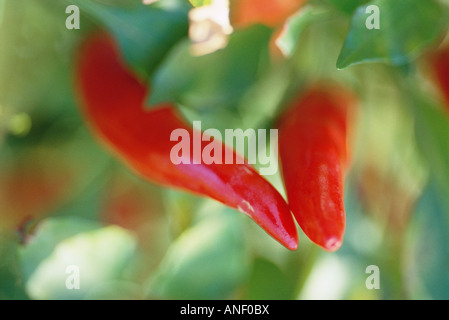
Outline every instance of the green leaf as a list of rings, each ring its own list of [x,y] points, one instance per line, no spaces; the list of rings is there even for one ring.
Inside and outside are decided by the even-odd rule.
[[[125,59],[133,68],[138,73],[142,76],[148,77],[176,42],[182,38],[187,36],[188,30],[188,25],[187,6],[179,5],[175,5],[168,7],[164,7],[152,5],[150,6],[140,4],[124,7],[107,5],[92,1],[76,0],[70,2],[77,5],[85,12],[93,17],[98,21],[116,37],[123,52]]]
[[[209,206],[204,211],[205,217],[183,233],[174,241],[160,265],[159,269],[149,288],[150,296],[159,298],[170,299],[224,299],[228,298],[245,277],[248,270],[248,254],[245,247],[242,222],[245,217],[238,213],[213,202],[209,202]]]
[[[199,110],[233,108],[250,86],[257,81],[259,75],[265,70],[269,63],[268,44],[271,34],[271,30],[262,26],[257,26],[232,34],[228,46],[223,50],[204,56],[197,57],[190,55],[190,41],[184,41],[175,48],[156,72],[153,78],[151,94],[148,98],[147,105],[152,106],[165,102],[176,102],[189,108]]]
[[[9,236],[0,235],[0,300],[17,300],[28,299],[23,284],[23,280],[20,271],[20,267],[18,254],[19,244],[17,243]]]
[[[382,62],[397,65],[404,65],[416,58],[425,48],[433,44],[442,31],[449,20],[444,8],[437,2],[433,0],[424,1],[420,0],[374,0],[365,5],[358,8],[352,18],[351,27],[337,61],[337,68],[342,69],[355,64],[370,62]],[[377,5],[380,11],[380,29],[368,29],[365,22],[372,13],[365,13],[368,5]]]
[[[20,251],[21,260],[27,293],[34,299],[81,299],[103,287],[122,279],[123,270],[129,263],[135,253],[136,241],[130,233],[116,226],[101,227],[99,224],[74,218],[52,218],[42,223],[34,239]],[[66,282],[70,274],[66,268],[76,266],[79,270],[80,287],[76,290],[68,290]]]
[[[292,86],[293,78],[291,74],[291,66],[287,64],[281,64],[272,67],[270,71],[263,75],[259,79],[247,92],[241,99],[239,103],[239,125],[242,129],[255,128],[260,128],[266,126],[268,122],[272,121],[277,117],[277,113],[284,101],[287,90]]]
[[[262,258],[258,258],[254,262],[249,281],[248,294],[247,299],[256,300],[286,300],[294,298],[293,293],[293,284],[282,270],[276,265],[270,261]]]

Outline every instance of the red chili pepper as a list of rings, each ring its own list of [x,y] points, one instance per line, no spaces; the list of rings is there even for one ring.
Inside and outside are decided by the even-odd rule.
[[[106,34],[98,34],[89,38],[81,48],[76,70],[78,93],[84,115],[93,131],[119,159],[146,179],[165,186],[178,188],[211,198],[247,214],[269,234],[290,250],[297,249],[298,241],[296,227],[288,205],[275,188],[248,164],[224,164],[224,151],[223,155],[223,164],[185,164],[174,165],[170,158],[171,149],[177,143],[169,140],[173,129],[187,129],[192,140],[194,130],[186,125],[177,114],[173,105],[163,104],[150,111],[145,110],[145,99],[147,95],[147,85],[142,83],[126,68],[115,42]]]
[[[449,112],[449,46],[446,46],[435,53],[432,57],[432,61],[431,62],[436,81],[441,90],[441,92],[446,103],[446,108]]]
[[[344,177],[348,162],[346,138],[347,138],[347,120],[348,112],[353,105],[355,100],[349,94],[338,89],[318,88],[311,89],[295,100],[293,104],[280,119],[279,128],[279,144],[280,158],[285,186],[289,204],[298,223],[307,236],[314,242],[329,251],[337,250],[341,245],[345,229],[344,190]]]

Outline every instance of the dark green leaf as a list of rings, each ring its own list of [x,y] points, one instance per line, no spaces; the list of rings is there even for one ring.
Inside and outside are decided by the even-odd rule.
[[[107,5],[92,1],[75,0],[70,2],[77,5],[83,10],[97,20],[117,38],[127,62],[141,75],[147,77],[162,60],[166,54],[176,42],[187,35],[188,26],[187,7],[184,5],[175,5],[167,8],[158,6],[148,6],[141,4],[123,7]]]
[[[434,43],[437,38],[442,32],[449,19],[447,13],[438,2],[431,0],[424,1],[420,0],[375,0],[358,8],[352,18],[351,28],[338,58],[337,67],[342,69],[355,64],[367,62],[383,62],[398,65],[406,64],[415,58],[428,46]],[[365,13],[368,5],[377,5],[380,11],[380,29],[367,29],[366,21],[372,13]]]
[[[24,285],[20,271],[20,267],[18,253],[19,244],[13,241],[11,237],[0,235],[0,300],[7,300],[26,299],[28,298],[25,292]]]

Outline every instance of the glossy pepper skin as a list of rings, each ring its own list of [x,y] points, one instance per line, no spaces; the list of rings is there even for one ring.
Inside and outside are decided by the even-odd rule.
[[[355,99],[349,94],[335,88],[319,87],[313,87],[297,98],[279,121],[279,148],[281,167],[289,205],[298,223],[306,235],[314,242],[328,251],[336,251],[342,244],[345,229],[344,190],[345,171],[349,163],[349,156],[347,152],[347,144],[348,114],[349,110],[354,108]]]
[[[187,129],[192,140],[193,129],[187,126],[177,113],[175,107],[169,104],[160,105],[150,111],[145,110],[145,99],[147,95],[147,85],[140,82],[125,65],[114,41],[105,33],[96,33],[85,41],[80,49],[75,69],[76,73],[77,94],[80,100],[80,105],[85,118],[94,133],[124,164],[149,181],[168,187],[178,188],[195,194],[209,197],[247,214],[269,234],[290,250],[296,250],[298,243],[296,227],[288,205],[275,188],[248,164],[192,164],[173,164],[170,158],[171,149],[178,142],[169,140],[173,129]]]
[[[447,45],[436,52],[431,58],[431,67],[432,67],[436,82],[440,89],[446,104],[446,108],[449,113],[449,45]]]

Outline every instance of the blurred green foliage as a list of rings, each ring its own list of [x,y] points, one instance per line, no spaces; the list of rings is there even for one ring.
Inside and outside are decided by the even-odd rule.
[[[365,6],[359,7],[353,16],[350,30],[337,62],[337,68],[344,68],[354,64],[368,61],[373,62],[380,61],[400,65],[408,63],[430,44],[434,44],[436,38],[440,36],[442,29],[448,25],[447,9],[435,1],[403,0],[395,1],[379,0],[370,2]],[[368,29],[365,24],[368,15],[366,9],[373,4],[379,8],[380,29]]]
[[[138,1],[113,0],[107,1],[0,0],[0,299],[413,299],[449,299],[449,121],[426,69],[427,52],[436,49],[447,31],[449,18],[447,2],[426,0],[366,1],[309,1],[291,21],[280,41],[288,56],[284,59],[273,58],[272,37],[277,31],[259,24],[233,33],[225,49],[203,57],[193,57],[189,55],[188,12],[192,5],[186,0],[163,0],[146,7]],[[175,102],[188,120],[202,120],[207,128],[270,128],[290,98],[317,80],[332,80],[352,88],[360,98],[360,115],[354,143],[354,159],[346,183],[347,230],[342,248],[334,253],[324,252],[309,241],[299,229],[300,241],[298,251],[290,252],[274,241],[246,216],[212,201],[154,185],[137,177],[106,152],[93,138],[78,111],[78,102],[73,90],[73,63],[80,40],[97,28],[108,29],[117,40],[130,66],[153,89],[147,105],[167,101]],[[364,10],[369,3],[380,5],[382,30],[366,31]],[[81,10],[81,30],[67,30],[65,7],[75,3]],[[368,290],[365,285],[368,265],[380,266],[380,290]],[[80,267],[80,290],[68,290],[65,285],[70,264]],[[281,175],[267,177],[283,194]]]

